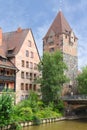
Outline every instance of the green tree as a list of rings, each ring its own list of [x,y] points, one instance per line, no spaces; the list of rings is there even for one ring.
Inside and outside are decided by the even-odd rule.
[[[9,125],[7,124],[11,123],[12,116],[13,112],[13,94],[12,96],[11,92],[2,92],[2,94],[0,96],[0,127],[1,127],[5,125]]]
[[[67,68],[64,62],[63,61],[63,56],[61,52],[59,51],[52,53],[44,53],[41,61],[38,67],[40,72],[42,73],[42,75],[40,79],[39,80],[39,81],[41,85],[42,99],[44,103],[49,104],[49,102],[54,102],[58,100],[60,95],[63,84],[67,81],[67,77],[64,74],[64,72]]]
[[[76,88],[78,88],[78,92],[81,94],[87,94],[87,66],[85,67],[83,67],[82,70],[81,74],[78,75],[77,79],[78,83],[78,87]]]

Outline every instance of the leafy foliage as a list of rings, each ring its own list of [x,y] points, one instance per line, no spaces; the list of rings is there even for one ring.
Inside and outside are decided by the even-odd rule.
[[[33,92],[32,91],[29,95],[29,98],[21,102],[14,106],[13,103],[13,96],[9,93],[3,93],[0,97],[0,127],[2,127],[6,125],[11,124],[11,128],[9,129],[17,129],[17,130],[21,129],[20,123],[18,122],[33,121],[35,125],[39,125],[41,123],[41,119],[45,118],[60,117],[63,115],[58,111],[55,111],[54,107],[55,107],[53,102],[50,102],[48,106],[47,106],[39,99],[38,98],[37,94]]]
[[[58,111],[58,113],[50,109],[50,107],[46,107],[42,110],[37,112],[36,115],[38,117],[41,119],[46,118],[59,117],[61,117],[61,115]]]
[[[1,96],[0,97],[0,126],[8,125],[12,120],[13,108],[13,95],[11,93],[7,92],[3,92]]]
[[[42,73],[42,77],[39,80],[39,81],[41,85],[42,99],[45,104],[49,104],[49,102],[53,102],[59,99],[59,98],[63,84],[67,81],[67,77],[64,74],[64,72],[67,68],[64,62],[63,61],[63,57],[61,52],[59,51],[56,52],[51,54],[49,53],[44,53],[44,54],[40,63],[38,67],[40,72]]]
[[[78,84],[78,92],[81,94],[87,94],[87,66],[83,68],[82,69],[81,75],[80,73],[77,78]]]

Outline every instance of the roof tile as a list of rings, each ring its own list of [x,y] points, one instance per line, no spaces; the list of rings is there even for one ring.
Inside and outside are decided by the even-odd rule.
[[[64,16],[62,12],[60,10],[59,12],[54,20],[47,33],[44,38],[49,36],[50,31],[52,30],[57,34],[68,33],[72,30],[70,26]]]

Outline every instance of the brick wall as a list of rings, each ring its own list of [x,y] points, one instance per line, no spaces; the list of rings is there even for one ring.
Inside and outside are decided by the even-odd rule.
[[[32,62],[33,66],[35,65],[33,64],[38,64],[40,60],[36,47],[34,41],[31,31],[29,29],[29,33],[28,33],[24,42],[22,45],[22,46],[18,54],[16,55],[15,62],[16,65],[19,70],[17,74],[16,75],[16,89],[17,97],[17,101],[18,103],[21,99],[23,95],[24,96],[23,98],[27,95],[28,95],[30,90],[29,89],[29,85],[32,84],[32,90],[33,88],[33,81],[30,80],[30,78],[26,78],[26,73],[29,73],[29,76],[31,72],[32,73],[34,77],[34,74],[38,75],[39,74],[37,69],[34,69],[34,67],[31,69],[30,66],[30,62]],[[24,90],[21,90],[21,83],[25,84],[24,85]],[[24,78],[21,78],[21,72],[24,72]],[[26,62],[29,62],[29,66],[27,69],[26,65]],[[25,89],[25,85],[28,84],[28,90]],[[29,54],[27,57],[26,54],[26,49],[29,53]],[[24,62],[24,67],[22,67],[22,59]],[[39,85],[37,86],[36,84],[36,88],[38,91]],[[31,52],[33,53],[33,57],[31,57]]]

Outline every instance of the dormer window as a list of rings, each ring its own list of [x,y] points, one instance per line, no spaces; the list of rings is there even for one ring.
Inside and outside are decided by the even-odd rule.
[[[2,61],[5,62],[8,60],[4,58],[3,57]]]
[[[7,60],[7,59],[0,56],[0,60],[4,62],[8,61]]]
[[[12,54],[13,52],[13,50],[8,50],[8,54]]]
[[[13,56],[14,55],[15,47],[11,47],[13,48],[8,48],[7,52],[7,56]]]

